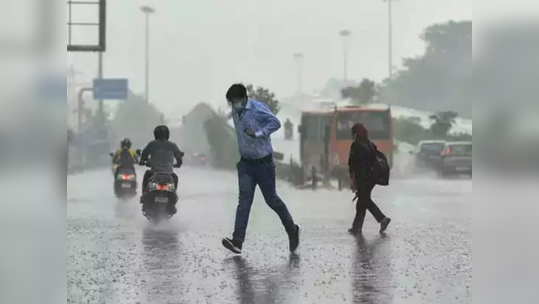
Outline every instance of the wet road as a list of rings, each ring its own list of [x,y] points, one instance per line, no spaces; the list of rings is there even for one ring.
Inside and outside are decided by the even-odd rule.
[[[287,203],[296,221],[304,227],[303,243],[297,256],[289,256],[287,238],[278,218],[264,203],[259,194],[253,209],[243,256],[237,258],[221,248],[220,239],[231,234],[237,195],[235,174],[189,169],[178,170],[180,178],[180,202],[178,214],[171,222],[152,228],[141,215],[137,201],[119,203],[112,195],[110,171],[92,172],[69,178],[67,196],[67,273],[68,303],[345,303],[411,303],[472,303],[472,182],[468,180],[440,181],[428,178],[395,180],[390,188],[380,188],[375,191],[375,199],[383,210],[394,219],[386,236],[377,234],[379,226],[368,216],[363,237],[355,238],[347,234],[354,212],[350,194],[335,191],[303,192],[281,185],[280,194]]]

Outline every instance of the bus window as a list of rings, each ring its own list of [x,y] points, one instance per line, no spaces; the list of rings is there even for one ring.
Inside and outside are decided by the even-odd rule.
[[[315,141],[318,140],[319,136],[319,117],[313,116],[306,118],[307,138],[307,139],[311,141]]]
[[[325,133],[327,127],[331,127],[333,123],[333,115],[325,115],[323,116],[319,115],[317,116],[304,116],[302,120],[302,129],[305,131],[302,135],[306,140],[314,142],[320,142],[324,140]]]
[[[326,130],[328,127],[331,128],[333,123],[333,118],[332,116],[328,116],[326,117],[322,117],[321,120],[321,129],[320,127],[321,140],[324,140],[325,138],[325,134]]]
[[[359,111],[355,112],[343,112],[339,113],[337,124],[337,140],[352,140],[351,130],[355,123],[362,123],[365,125],[369,132],[370,139],[375,140],[385,140],[390,139],[391,135],[390,125],[391,119],[389,116],[389,112],[373,111]]]

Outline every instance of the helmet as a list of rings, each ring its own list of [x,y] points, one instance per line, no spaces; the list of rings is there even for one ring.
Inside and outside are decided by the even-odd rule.
[[[127,149],[131,149],[132,145],[132,142],[128,139],[127,138],[121,141],[121,147]]]
[[[159,126],[154,129],[154,136],[156,140],[160,139],[169,140],[170,135],[170,131],[168,127],[163,125]]]

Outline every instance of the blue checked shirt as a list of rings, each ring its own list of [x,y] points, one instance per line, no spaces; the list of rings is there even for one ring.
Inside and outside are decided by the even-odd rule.
[[[273,114],[267,105],[257,100],[249,99],[240,117],[236,110],[231,111],[236,131],[239,147],[240,154],[242,158],[252,160],[260,159],[272,155],[273,151],[270,135],[281,128],[281,124],[277,117]],[[256,132],[256,138],[249,137],[244,130],[250,129]]]

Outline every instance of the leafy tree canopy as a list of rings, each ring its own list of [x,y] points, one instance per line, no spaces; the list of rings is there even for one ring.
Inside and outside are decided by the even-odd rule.
[[[267,89],[262,87],[258,87],[256,88],[252,85],[248,85],[247,88],[249,97],[253,98],[262,102],[266,103],[274,114],[277,115],[279,112],[281,108],[279,102],[276,98],[275,94]]]

